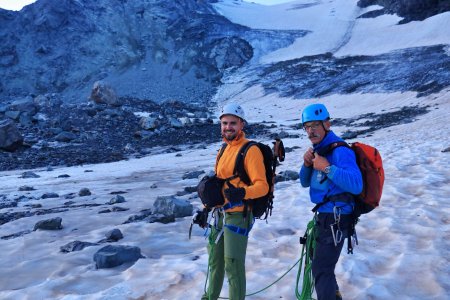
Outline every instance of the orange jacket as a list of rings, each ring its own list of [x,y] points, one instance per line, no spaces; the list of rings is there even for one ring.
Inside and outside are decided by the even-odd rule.
[[[268,193],[269,189],[265,174],[265,169],[262,154],[258,147],[252,146],[249,149],[245,157],[244,163],[244,167],[252,183],[251,185],[246,185],[239,177],[235,178],[230,181],[235,187],[241,187],[245,188],[245,200],[254,199],[261,197]],[[233,176],[233,172],[235,165],[237,155],[242,146],[250,140],[245,138],[245,133],[241,132],[234,141],[229,141],[224,138],[224,142],[228,144],[223,153],[216,167],[216,173],[219,178],[225,179]],[[244,210],[244,206],[236,206],[225,211],[228,212],[241,212]],[[226,182],[224,185],[224,189],[229,187]],[[224,195],[225,200],[225,204],[229,202]]]

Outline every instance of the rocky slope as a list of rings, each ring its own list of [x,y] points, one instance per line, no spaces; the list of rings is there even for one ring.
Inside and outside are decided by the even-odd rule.
[[[259,34],[244,27],[232,23],[215,12],[209,1],[182,0],[170,1],[74,0],[40,0],[18,12],[0,10],[0,74],[2,78],[0,85],[0,104],[21,96],[57,93],[65,100],[83,102],[95,81],[104,80],[113,85],[120,96],[128,96],[160,102],[167,100],[179,100],[185,102],[205,102],[210,99],[224,72],[242,65],[254,56],[251,40],[268,38],[265,32]],[[275,46],[284,46],[293,40],[297,33],[282,34],[281,39],[289,38],[278,45],[279,37],[275,37]]]
[[[181,145],[200,148],[202,143],[218,142],[219,138],[218,124],[214,124],[214,101],[227,100],[231,94],[215,94],[218,87],[229,79],[240,80],[249,86],[261,85],[267,93],[277,93],[284,97],[302,98],[319,97],[332,94],[415,91],[419,97],[430,95],[450,86],[450,62],[448,46],[442,45],[404,49],[376,56],[359,56],[335,57],[332,52],[265,65],[259,64],[259,58],[272,51],[288,46],[297,38],[307,35],[308,31],[274,30],[256,30],[232,23],[215,11],[211,1],[180,0],[170,1],[157,0],[139,1],[113,0],[40,0],[18,12],[0,10],[0,138],[0,171],[57,165],[71,165],[119,160],[132,156],[146,155],[161,146],[167,151],[177,151]],[[420,1],[359,0],[358,6],[380,5],[384,8],[359,16],[367,18],[394,13],[403,17],[403,22],[423,19],[450,9],[446,1]],[[101,82],[110,84],[99,99],[89,93]],[[258,135],[270,135],[268,128],[253,123],[248,131]]]

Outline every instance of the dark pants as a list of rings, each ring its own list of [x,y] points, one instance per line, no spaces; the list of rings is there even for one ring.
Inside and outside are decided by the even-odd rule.
[[[319,213],[317,216],[316,231],[317,236],[312,265],[312,272],[315,282],[315,289],[317,294],[318,300],[336,300],[336,293],[339,289],[334,272],[336,264],[339,258],[346,237],[348,236],[349,228],[353,218],[349,215],[341,215],[340,222],[340,228],[343,234],[342,240],[335,246],[330,225],[335,223],[334,214],[330,213]]]

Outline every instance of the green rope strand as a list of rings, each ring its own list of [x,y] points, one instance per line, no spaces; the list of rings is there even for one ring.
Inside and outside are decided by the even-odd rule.
[[[271,284],[264,288],[252,293],[248,294],[245,295],[247,296],[252,296],[257,294],[269,288],[278,282],[292,270],[301,260],[301,258],[291,267],[282,275],[276,280]],[[227,298],[226,298],[224,299],[229,299]]]
[[[300,263],[299,270],[297,275],[296,288],[295,292],[297,300],[313,300],[312,296],[314,289],[314,281],[312,277],[312,273],[311,269],[313,252],[315,247],[315,232],[314,228],[315,224],[315,220],[314,219],[309,222],[307,226],[306,237],[307,237],[306,242],[303,246],[302,249],[301,259],[304,258],[305,262],[303,270],[303,280],[301,292],[299,292],[299,284],[302,273],[303,261]]]
[[[302,261],[302,256],[300,259],[283,274],[271,284],[257,291],[245,295],[246,297],[255,295],[266,290],[278,282],[288,274],[298,263]],[[206,293],[207,287],[207,283],[209,275],[209,263],[208,266],[208,270],[204,289]],[[219,299],[230,299],[227,297],[219,297]]]
[[[246,297],[255,295],[264,291],[268,289],[272,286],[278,282],[283,278],[296,266],[300,263],[299,270],[297,275],[296,286],[296,296],[298,300],[313,300],[312,295],[314,288],[314,282],[312,278],[311,268],[312,256],[312,251],[314,250],[315,242],[315,238],[314,227],[315,223],[314,219],[308,223],[307,228],[307,239],[306,243],[302,248],[301,257],[283,274],[272,283],[269,285],[255,292],[246,294]],[[303,258],[305,261],[303,276],[303,287],[301,293],[299,293],[298,286],[300,280],[303,263]],[[207,284],[209,277],[210,270],[209,257],[208,262],[206,278],[204,288],[205,294],[207,294]],[[211,245],[211,254],[214,250],[214,246],[216,245]],[[219,297],[219,299],[230,299],[227,297]]]

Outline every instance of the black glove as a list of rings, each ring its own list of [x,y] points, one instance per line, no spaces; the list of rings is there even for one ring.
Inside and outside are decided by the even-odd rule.
[[[197,210],[192,222],[195,224],[197,224],[202,228],[208,227],[206,226],[208,225],[207,223],[209,210],[206,208],[202,209],[204,210]]]
[[[224,190],[224,193],[227,199],[232,203],[238,203],[243,201],[245,196],[245,189],[243,188],[235,188],[235,187],[231,185],[230,187]]]

